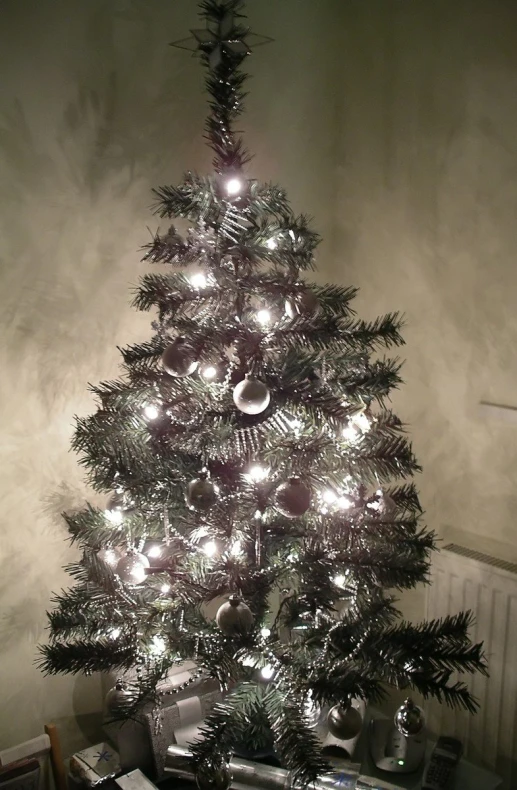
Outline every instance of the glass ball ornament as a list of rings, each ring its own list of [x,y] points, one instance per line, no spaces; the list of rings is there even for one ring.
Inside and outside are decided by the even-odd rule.
[[[136,552],[129,552],[118,561],[116,568],[116,572],[123,582],[130,585],[139,585],[146,579],[146,569],[150,567],[149,559],[143,554]]]
[[[214,482],[210,480],[206,474],[200,473],[199,477],[193,480],[187,485],[186,495],[186,501],[189,508],[200,511],[207,511],[217,502],[218,496],[218,489]]]
[[[293,476],[283,483],[276,489],[275,498],[275,507],[281,514],[288,518],[296,518],[304,515],[311,505],[311,490],[303,483],[299,477]]]
[[[198,790],[229,790],[233,779],[228,761],[222,758],[215,763],[201,763],[198,767],[196,773],[196,782]]]
[[[229,636],[244,632],[249,632],[253,626],[254,618],[250,608],[242,600],[238,595],[232,594],[227,601],[220,606],[216,615],[216,622],[221,631],[225,634]]]
[[[244,380],[238,383],[234,389],[233,394],[233,399],[236,406],[241,412],[250,415],[256,415],[262,413],[268,406],[270,402],[270,393],[266,385],[254,376],[247,374]]]
[[[425,726],[425,716],[423,710],[413,702],[412,698],[407,698],[401,706],[397,710],[394,717],[394,723],[399,732],[406,737],[414,737],[420,734],[423,730]]]
[[[185,377],[193,373],[198,366],[198,362],[192,349],[188,344],[186,338],[179,336],[173,342],[166,347],[162,355],[162,365],[165,371],[170,375],[176,377]]]
[[[319,310],[319,303],[317,298],[313,292],[309,289],[306,289],[293,296],[288,297],[285,302],[285,313],[290,319],[294,319],[298,317],[308,317],[315,316]]]
[[[362,727],[363,720],[359,710],[351,705],[345,706],[338,704],[330,709],[327,716],[327,724],[329,732],[336,738],[343,740],[349,740],[358,735]]]
[[[133,693],[121,680],[117,680],[115,686],[107,692],[105,699],[105,705],[107,713],[114,716],[119,714],[128,704],[133,698]]]

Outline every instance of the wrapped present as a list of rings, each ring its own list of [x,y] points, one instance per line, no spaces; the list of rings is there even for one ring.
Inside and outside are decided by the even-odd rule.
[[[121,767],[118,753],[108,744],[104,742],[83,750],[73,755],[70,760],[69,770],[73,778],[90,787],[95,787],[103,782],[116,776],[121,773]]]
[[[215,704],[221,700],[222,696],[218,690],[199,696],[194,695],[188,698],[179,700],[172,706],[163,708],[160,712],[145,713],[145,721],[152,750],[156,777],[160,779],[163,775],[167,748],[173,743],[177,743],[185,746],[200,737],[200,728],[204,720]]]
[[[257,763],[235,757],[230,760],[229,769],[232,779],[231,787],[237,790],[246,790],[250,788],[257,790],[294,790],[298,785],[293,781],[292,774],[283,768]],[[360,774],[351,768],[344,766],[320,777],[312,786],[314,790],[403,790],[399,786],[366,776]],[[186,747],[174,744],[167,750],[165,765],[165,774],[170,777],[195,781],[195,771],[191,754]]]
[[[151,703],[141,708],[139,721],[130,720],[123,722],[112,721],[107,714],[103,727],[105,735],[114,743],[119,753],[123,773],[139,768],[151,775],[155,775],[159,763],[156,756],[165,751],[172,739],[165,745],[156,746],[160,728],[155,726],[161,718],[167,727],[168,718],[165,712],[170,708],[174,709],[178,702],[189,699],[195,696],[201,699],[219,692],[219,685],[213,678],[199,677],[185,688],[182,687],[190,678],[195,677],[197,666],[189,661],[171,668],[167,676],[158,686],[161,697],[160,713],[156,711],[156,706]],[[121,679],[130,683],[136,679],[135,673],[127,672]],[[110,675],[105,683],[108,688],[115,684],[115,677]],[[177,713],[172,713],[173,719]]]

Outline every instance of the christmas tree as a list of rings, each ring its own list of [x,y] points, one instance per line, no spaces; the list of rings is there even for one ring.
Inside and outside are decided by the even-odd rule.
[[[133,301],[137,310],[157,310],[152,339],[123,349],[123,377],[92,387],[99,406],[91,417],[78,420],[73,442],[94,489],[109,497],[105,510],[90,505],[64,517],[81,558],[68,568],[76,584],[53,598],[49,644],[41,647],[41,666],[47,674],[138,670],[117,703],[120,716],[135,716],[143,702],[161,699],[157,687],[174,665],[191,658],[198,665],[193,677],[216,678],[226,695],[206,721],[204,739],[193,747],[197,768],[215,769],[240,742],[256,743],[268,733],[280,760],[304,786],[327,769],[309,718],[319,707],[330,706],[329,725],[336,733],[354,732],[351,698],[380,701],[391,685],[473,711],[477,704],[456,672],[486,671],[481,646],[468,640],[469,612],[415,625],[402,620],[392,593],[425,582],[436,537],[421,525],[421,509],[412,477],[420,470],[400,421],[388,406],[390,392],[400,384],[400,361],[382,356],[382,350],[402,345],[401,319],[393,313],[369,323],[356,318],[351,303],[356,291],[351,287],[310,283],[318,237],[304,216],[294,216],[283,189],[252,178],[250,156],[234,126],[243,108],[245,74],[240,70],[254,43],[263,43],[244,25],[241,0],[205,0],[200,7],[206,27],[178,45],[196,50],[205,69],[209,108],[205,137],[214,154],[214,172],[207,177],[188,172],[180,186],[164,186],[155,191],[158,216],[190,222],[183,237],[174,225],[147,244],[144,258],[162,269],[143,276]]]

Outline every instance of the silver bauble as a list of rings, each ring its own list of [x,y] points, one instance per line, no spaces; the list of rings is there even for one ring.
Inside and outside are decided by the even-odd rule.
[[[338,704],[329,710],[327,718],[327,723],[329,731],[334,737],[343,740],[349,740],[355,737],[360,731],[362,727],[363,721],[359,710],[350,704],[347,708]]]
[[[113,715],[119,714],[123,708],[127,706],[128,702],[134,697],[133,691],[127,688],[121,681],[117,681],[114,687],[107,692],[105,699],[105,705],[107,713]]]
[[[125,497],[123,491],[114,491],[110,496],[107,502],[106,506],[106,510],[109,511],[123,510],[125,506]]]
[[[175,377],[184,377],[190,375],[196,370],[198,364],[193,351],[184,337],[178,337],[169,345],[165,349],[162,355],[162,363],[163,367],[168,374]]]
[[[421,733],[425,726],[425,716],[423,710],[413,702],[411,698],[407,698],[401,706],[397,710],[394,717],[394,723],[400,733],[406,737],[415,737]]]
[[[196,783],[199,790],[228,790],[232,782],[232,776],[229,763],[224,759],[217,763],[208,765],[203,763],[198,766],[196,773]]]
[[[216,622],[221,631],[226,635],[233,635],[244,632],[249,632],[253,626],[254,618],[250,608],[242,600],[238,595],[232,594],[227,602],[223,603],[219,608],[216,615]]]
[[[296,518],[302,516],[309,508],[311,504],[311,490],[297,477],[291,477],[277,488],[275,495],[275,507],[285,516],[289,518]]]
[[[205,511],[211,508],[216,502],[218,497],[217,492],[217,488],[214,483],[205,476],[201,476],[193,480],[188,484],[186,492],[186,500],[189,507],[196,510]]]
[[[316,315],[319,310],[319,303],[317,298],[311,290],[305,289],[297,294],[286,299],[285,304],[285,311],[288,317],[292,319],[299,317],[310,317]]]
[[[144,555],[137,552],[129,552],[120,559],[116,567],[116,572],[123,582],[130,585],[137,585],[142,583],[146,577],[145,569],[151,567],[148,558]]]
[[[250,375],[246,375],[245,379],[238,383],[234,389],[233,394],[233,399],[236,406],[241,412],[250,415],[256,415],[264,411],[268,406],[270,402],[270,394],[266,385],[256,378]]]

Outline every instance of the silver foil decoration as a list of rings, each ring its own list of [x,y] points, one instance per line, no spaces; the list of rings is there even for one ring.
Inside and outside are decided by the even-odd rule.
[[[231,788],[257,788],[257,790],[294,790],[297,786],[292,780],[291,773],[283,768],[257,763],[239,758],[233,757],[229,765],[232,778]],[[165,761],[165,774],[196,782],[196,777],[192,755],[187,748],[173,743],[168,749]],[[336,767],[335,771],[319,778],[313,786],[314,790],[327,790],[339,788],[355,788],[359,777],[356,771]]]

